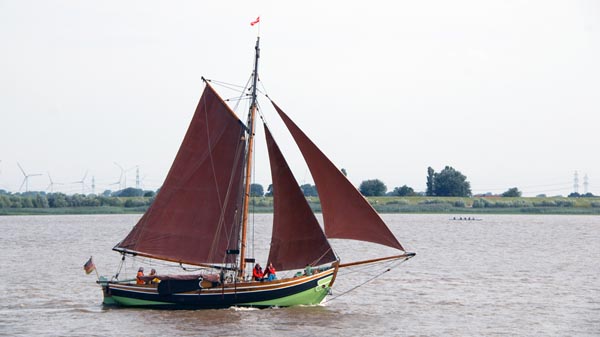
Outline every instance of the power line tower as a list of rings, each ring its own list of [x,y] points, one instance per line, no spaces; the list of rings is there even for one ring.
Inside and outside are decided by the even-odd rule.
[[[584,176],[584,183],[583,181],[584,189],[584,194],[587,194],[589,192],[588,189],[589,184],[587,172]]]
[[[140,189],[140,183],[139,170],[139,166],[136,166],[136,189]]]
[[[574,193],[578,193],[579,183],[578,173],[576,170],[574,173],[574,184],[573,182]]]
[[[91,186],[92,190],[92,194],[96,195],[95,194],[95,176],[92,177],[92,182]]]

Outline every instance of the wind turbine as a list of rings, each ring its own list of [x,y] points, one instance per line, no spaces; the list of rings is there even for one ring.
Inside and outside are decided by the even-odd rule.
[[[125,172],[126,172],[122,166],[116,162],[113,163],[121,170],[120,176],[118,182],[116,182],[110,185],[114,185],[119,184],[119,189],[123,189],[122,186],[123,177],[125,174],[125,189],[126,187],[126,176]]]
[[[124,169],[121,165],[116,162],[113,163],[117,166],[118,166],[121,171],[121,174],[119,180],[119,184],[122,180],[123,184],[122,187],[120,183],[119,188],[121,189],[126,189],[127,187],[127,172],[128,172],[137,167],[138,166],[134,166],[130,168],[126,169]]]
[[[26,192],[28,192],[28,182],[30,177],[36,176],[40,176],[43,174],[26,174],[26,173],[19,163],[17,161],[17,164],[24,176],[24,179],[19,189],[19,193],[20,192],[24,184],[26,188]]]
[[[47,173],[50,183],[46,189],[47,190],[49,189],[51,194],[52,192],[53,194],[53,189],[54,185],[62,185],[62,183],[55,183],[51,177],[50,173],[48,171]]]
[[[83,177],[80,181],[76,181],[72,183],[77,184],[81,184],[82,192],[83,195],[84,193],[84,182],[86,177],[87,177],[89,169],[88,171],[87,169]]]

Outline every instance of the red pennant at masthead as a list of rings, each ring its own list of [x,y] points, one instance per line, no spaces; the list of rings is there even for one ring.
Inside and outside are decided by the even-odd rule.
[[[253,26],[258,23],[260,22],[260,17],[261,16],[257,17],[255,21],[251,22],[250,25]]]

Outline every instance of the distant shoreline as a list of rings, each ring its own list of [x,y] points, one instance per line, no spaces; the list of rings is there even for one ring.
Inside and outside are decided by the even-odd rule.
[[[567,214],[600,215],[600,198],[576,198],[554,197],[543,198],[537,197],[516,197],[512,198],[492,197],[472,197],[468,198],[458,197],[368,197],[367,199],[377,212],[383,214],[422,213],[428,214],[432,213],[469,216],[475,214]],[[97,214],[143,214],[148,206],[129,207],[119,206],[86,206],[84,207],[35,208],[0,208],[0,215],[68,215]],[[252,197],[250,203],[250,211],[257,213],[273,213],[273,199],[269,197]],[[317,197],[307,197],[310,206],[318,214],[321,210],[321,206]]]

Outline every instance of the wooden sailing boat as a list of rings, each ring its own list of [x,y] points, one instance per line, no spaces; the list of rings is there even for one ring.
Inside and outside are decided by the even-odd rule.
[[[269,129],[264,125],[272,176],[274,212],[271,245],[268,259],[278,271],[307,270],[292,277],[260,282],[253,281],[247,276],[246,265],[255,261],[247,256],[247,225],[256,109],[256,87],[258,79],[259,41],[257,38],[251,101],[247,122],[243,123],[207,82],[192,120],[173,164],[154,202],[128,235],[113,248],[125,257],[131,255],[196,266],[206,267],[205,272],[180,275],[159,275],[160,284],[144,284],[118,280],[118,274],[111,279],[101,277],[98,282],[102,286],[105,304],[160,308],[223,308],[233,306],[267,307],[320,304],[334,284],[339,268],[385,260],[407,260],[415,253],[407,253],[377,213],[360,193],[289,117],[272,101],[274,107],[295,140],[311,172],[320,198],[324,223],[324,232],[309,206]],[[396,248],[399,254],[365,261],[341,264],[329,243],[328,238],[361,240]]]

